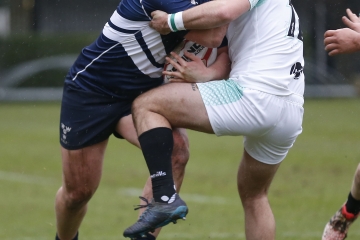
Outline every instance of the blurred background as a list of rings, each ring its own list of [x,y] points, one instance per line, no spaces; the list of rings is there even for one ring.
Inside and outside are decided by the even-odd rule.
[[[91,43],[98,35],[118,4],[117,0],[0,0],[0,240],[41,240],[54,239],[55,234],[54,197],[61,183],[61,162],[59,142],[59,117],[62,86],[67,71],[83,47]],[[360,161],[360,97],[360,53],[331,57],[324,51],[323,36],[326,30],[344,27],[341,20],[346,8],[351,8],[355,14],[360,12],[360,0],[292,0],[300,18],[304,35],[305,74],[306,80],[303,132],[298,138],[278,172],[270,189],[269,197],[277,222],[277,240],[320,240],[324,225],[347,198],[355,170]],[[181,193],[191,210],[186,221],[166,227],[158,239],[218,239],[222,240],[245,239],[243,213],[236,188],[236,174],[243,147],[242,137],[219,137],[189,131],[190,149],[191,156]],[[105,159],[101,184],[90,203],[89,210],[80,230],[80,239],[85,240],[109,240],[122,239],[122,231],[136,220],[137,212],[133,211],[148,173],[140,150],[126,142],[111,137]],[[352,226],[347,240],[360,240],[360,219]]]
[[[62,82],[67,71],[82,47],[94,40],[118,4],[119,0],[109,0],[105,1],[65,0],[50,1],[44,0],[0,0],[0,101],[15,100],[60,99]],[[354,13],[358,13],[360,9],[360,0],[345,0],[341,1],[333,0],[292,0],[300,18],[304,35],[306,65],[305,63],[306,89],[305,96],[310,97],[354,97],[358,95],[358,89],[360,85],[360,54],[354,54],[328,58],[323,45],[323,35],[326,30],[344,27],[341,20],[346,8],[352,9]],[[42,91],[35,89],[41,87]]]

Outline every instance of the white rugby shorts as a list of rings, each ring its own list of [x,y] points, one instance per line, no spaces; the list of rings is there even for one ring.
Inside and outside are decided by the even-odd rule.
[[[227,135],[231,135],[235,136],[240,135],[244,135],[244,146],[246,150],[252,157],[261,162],[268,164],[276,164],[282,161],[286,156],[289,150],[293,145],[298,135],[302,132],[303,108],[304,101],[303,96],[295,93],[287,96],[278,96],[248,88],[241,87],[234,79],[214,81],[197,84],[207,111],[211,125],[216,136]]]

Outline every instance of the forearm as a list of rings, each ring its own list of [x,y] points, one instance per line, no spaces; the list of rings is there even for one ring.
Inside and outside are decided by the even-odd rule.
[[[227,52],[221,52],[217,57],[216,61],[210,66],[207,69],[206,73],[202,78],[198,78],[198,82],[205,82],[215,80],[228,79],[231,68],[231,65],[228,54]]]
[[[206,47],[212,48],[216,48],[220,46],[223,40],[227,30],[228,25],[223,25],[223,26],[212,29],[201,29],[193,30],[189,31],[189,33],[185,35],[185,39],[195,42]]]
[[[208,2],[187,10],[183,12],[183,16],[184,27],[187,29],[207,29],[221,26],[225,24],[229,23],[237,18],[242,14],[246,12],[250,9],[250,4],[248,0],[214,0],[209,2]]]

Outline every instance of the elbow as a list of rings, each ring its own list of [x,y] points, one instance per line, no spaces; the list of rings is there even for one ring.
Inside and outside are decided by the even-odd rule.
[[[222,42],[223,38],[217,37],[212,37],[210,38],[204,39],[197,41],[193,41],[195,42],[209,48],[216,48],[220,46]]]
[[[224,2],[222,2],[222,3],[218,8],[216,12],[216,17],[221,23],[221,25],[229,23],[237,18],[238,16],[236,11],[234,12],[230,5],[229,5]]]
[[[217,48],[218,47],[222,44],[223,40],[223,36],[219,36],[217,37],[213,37],[209,47],[213,48]]]

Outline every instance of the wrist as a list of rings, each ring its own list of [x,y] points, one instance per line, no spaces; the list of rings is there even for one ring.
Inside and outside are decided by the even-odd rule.
[[[358,51],[360,51],[360,33],[356,33],[353,37],[352,39],[354,40],[352,42],[355,49],[352,50],[353,52]]]
[[[168,14],[168,25],[171,31],[174,32],[180,31],[182,30],[186,30],[184,26],[183,17],[182,18],[183,12],[178,12],[174,14]]]

